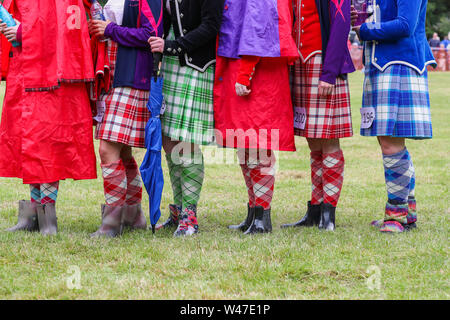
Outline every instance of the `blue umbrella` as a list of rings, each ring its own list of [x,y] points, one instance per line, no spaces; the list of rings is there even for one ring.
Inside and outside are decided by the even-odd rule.
[[[143,182],[149,195],[149,210],[150,220],[152,227],[152,232],[155,233],[155,226],[161,215],[160,206],[164,182],[163,173],[161,163],[161,156],[162,140],[160,114],[163,103],[163,95],[162,90],[163,82],[163,78],[159,76],[159,69],[161,58],[161,54],[154,54],[154,77],[152,77],[151,85],[150,96],[147,106],[151,114],[151,117],[148,122],[145,129],[145,145],[147,150],[143,161],[140,167],[140,170]]]

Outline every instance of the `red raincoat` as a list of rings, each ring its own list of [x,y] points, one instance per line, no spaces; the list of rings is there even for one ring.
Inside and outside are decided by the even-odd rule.
[[[256,66],[250,85],[251,93],[247,96],[241,97],[236,94],[235,88],[240,68],[240,60],[221,56],[217,56],[214,90],[214,109],[216,133],[216,141],[221,146],[236,148],[253,148],[286,151],[295,151],[294,130],[294,120],[289,81],[289,64],[299,58],[298,51],[292,38],[292,30],[293,12],[291,2],[287,0],[278,0],[279,30],[280,57],[262,57]],[[252,17],[241,16],[241,20],[252,19]],[[248,38],[246,42],[252,42]]]
[[[12,48],[6,80],[6,88],[0,128],[0,176],[22,178],[24,183],[47,183],[69,178],[76,179],[96,179],[96,162],[93,143],[92,118],[86,82],[91,82],[94,76],[87,22],[82,0],[5,0],[3,4],[8,10],[14,9],[14,17],[22,23],[22,45],[16,48]],[[7,61],[4,57],[10,54],[8,48],[2,47],[2,62]],[[7,66],[2,65],[2,70],[7,70]]]

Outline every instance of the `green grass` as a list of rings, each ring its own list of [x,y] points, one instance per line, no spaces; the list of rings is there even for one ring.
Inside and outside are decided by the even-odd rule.
[[[173,238],[170,231],[125,233],[120,239],[89,239],[89,233],[95,231],[100,222],[100,205],[103,201],[102,179],[78,182],[62,181],[58,200],[59,234],[54,237],[43,237],[39,234],[0,232],[0,299],[372,299],[449,299],[450,290],[448,256],[449,251],[450,111],[450,73],[430,73],[430,80],[434,139],[427,141],[407,141],[416,168],[419,229],[400,235],[381,234],[368,226],[371,220],[382,217],[386,196],[380,151],[375,138],[363,138],[359,136],[362,75],[358,72],[350,76],[355,137],[341,141],[346,157],[345,181],[337,214],[337,230],[333,233],[321,232],[315,228],[298,230],[280,230],[280,224],[295,221],[303,215],[310,192],[308,149],[304,139],[297,138],[297,153],[281,153],[273,205],[273,234],[247,237],[227,229],[228,224],[242,221],[246,213],[246,191],[239,167],[235,164],[208,164],[199,211],[200,235],[185,239]],[[28,198],[30,189],[19,180],[0,178],[0,231],[16,222],[17,200]],[[76,266],[81,272],[81,289],[69,289],[66,283],[72,266]],[[167,206],[171,200],[170,185],[166,183],[162,201],[163,219],[167,218]],[[374,265],[381,274],[379,288],[368,285],[375,276],[372,269]],[[165,178],[168,183],[167,167],[164,161]],[[144,155],[141,149],[137,154],[140,161]],[[148,198],[143,197],[146,211]]]

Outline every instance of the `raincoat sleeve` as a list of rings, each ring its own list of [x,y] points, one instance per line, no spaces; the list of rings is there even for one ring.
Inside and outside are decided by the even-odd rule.
[[[237,82],[248,87],[250,84],[257,65],[261,58],[260,57],[252,56],[242,56],[241,60],[240,61],[240,66],[239,73],[237,78]]]
[[[350,30],[351,24],[350,10],[351,0],[330,0],[330,14],[331,20],[330,35],[326,50],[326,55],[323,64],[322,72],[320,80],[334,85],[339,74],[343,64],[345,61],[345,56],[348,50],[347,43],[348,35]]]
[[[133,28],[120,26],[113,22],[109,23],[105,30],[105,36],[110,38],[119,44],[126,47],[146,48],[150,48],[148,41],[149,38],[156,35],[156,33],[150,22],[146,20],[141,27],[137,28]]]

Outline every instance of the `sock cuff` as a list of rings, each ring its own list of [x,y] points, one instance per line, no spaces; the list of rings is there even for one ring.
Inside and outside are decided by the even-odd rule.
[[[389,155],[383,153],[382,155],[384,160],[386,158],[395,159],[410,159],[410,156],[407,148],[405,147],[403,150],[397,153]]]
[[[323,157],[322,163],[324,168],[340,167],[344,167],[345,161],[344,156],[342,150],[341,150],[331,153],[323,153],[322,157]]]
[[[125,173],[125,167],[123,162],[122,159],[118,160],[118,161],[107,164],[101,164],[102,171],[103,177],[106,177],[110,178],[118,176],[124,173]]]
[[[129,170],[130,169],[137,169],[138,167],[138,165],[134,157],[131,158],[126,160],[122,160],[123,162],[124,167]]]
[[[315,161],[322,161],[323,154],[322,151],[311,151],[310,154],[310,158]]]

